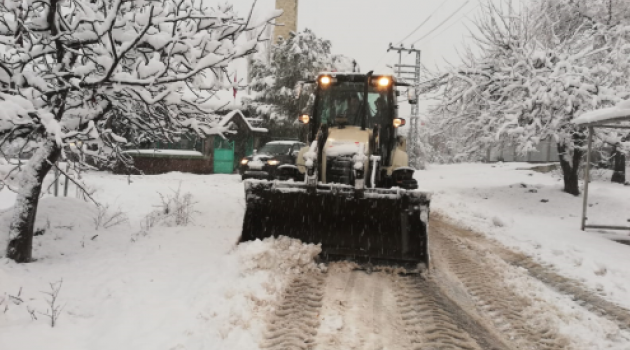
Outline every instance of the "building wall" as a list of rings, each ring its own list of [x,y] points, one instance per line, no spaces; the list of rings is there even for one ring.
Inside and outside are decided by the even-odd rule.
[[[191,158],[185,157],[163,157],[141,156],[134,156],[134,166],[145,174],[148,175],[162,174],[174,171],[197,174],[214,174],[213,158],[212,156],[200,158],[202,157]],[[114,174],[127,174],[128,170],[124,169],[120,164],[114,170]],[[131,172],[135,174],[139,172]]]
[[[298,9],[298,0],[276,0],[276,8],[284,10],[284,13],[280,17],[276,19],[276,24],[281,24],[284,26],[274,26],[274,41],[278,42],[277,41],[279,36],[281,36],[285,39],[289,37],[289,33],[297,31]]]

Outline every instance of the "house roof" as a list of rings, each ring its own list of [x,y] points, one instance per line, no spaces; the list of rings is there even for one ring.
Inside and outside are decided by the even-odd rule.
[[[253,127],[247,118],[243,114],[240,110],[234,110],[222,117],[218,123],[218,126],[226,127],[234,118],[239,118],[247,127],[251,132],[258,133],[265,133],[269,131],[265,128],[261,128]]]

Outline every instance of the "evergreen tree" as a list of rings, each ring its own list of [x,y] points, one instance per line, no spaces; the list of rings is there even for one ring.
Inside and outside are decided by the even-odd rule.
[[[256,114],[265,116],[266,122],[265,127],[270,130],[270,137],[294,138],[300,136],[302,129],[296,122],[301,107],[305,106],[309,98],[309,93],[303,93],[299,100],[295,98],[295,87],[299,82],[313,80],[321,71],[359,71],[355,60],[342,55],[332,55],[330,41],[317,37],[314,32],[308,29],[298,33],[292,33],[288,39],[280,38],[277,44],[271,47],[270,63],[260,56],[252,62],[250,87],[254,92],[255,96],[250,104],[250,108],[254,109]]]

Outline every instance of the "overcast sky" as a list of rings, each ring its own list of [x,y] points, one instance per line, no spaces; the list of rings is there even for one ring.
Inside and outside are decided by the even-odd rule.
[[[417,32],[404,41],[405,45],[410,45],[417,40],[426,37],[414,45],[422,50],[422,62],[429,68],[442,65],[445,60],[457,61],[457,50],[461,48],[468,31],[465,24],[471,24],[466,18],[472,18],[479,9],[479,0],[299,0],[298,29],[310,28],[319,36],[331,41],[333,53],[346,55],[356,59],[364,72],[370,70],[383,70],[386,65],[398,60],[395,53],[386,54],[389,43],[397,43],[409,34],[427,19]],[[275,8],[275,0],[257,0],[256,12],[261,13]],[[233,0],[232,3],[240,13],[246,14],[254,0]],[[413,62],[413,56],[407,56],[408,63]]]
[[[299,0],[298,29],[310,28],[319,36],[331,41],[333,53],[347,55],[357,60],[363,73],[372,70],[379,72],[387,72],[387,65],[397,63],[398,57],[394,52],[386,53],[389,43],[397,44],[420,26],[404,43],[407,47],[416,42],[415,47],[422,50],[422,64],[428,68],[443,67],[447,61],[458,62],[458,53],[467,37],[470,21],[480,9],[479,2],[487,0]],[[230,0],[237,12],[245,18],[255,0]],[[275,0],[257,0],[255,14],[261,15],[275,9]],[[245,76],[246,64],[244,60],[229,68],[238,70],[238,76]],[[420,110],[423,115],[431,101],[420,101]],[[416,56],[404,55],[403,63],[413,63]],[[407,104],[402,104],[401,114],[408,114],[410,109]],[[225,0],[205,0],[211,3],[225,3]]]

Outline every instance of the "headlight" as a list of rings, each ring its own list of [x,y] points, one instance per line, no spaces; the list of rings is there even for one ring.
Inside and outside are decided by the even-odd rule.
[[[401,126],[406,125],[406,123],[405,119],[401,118],[396,118],[393,120],[393,124],[394,128],[397,128]]]
[[[327,76],[324,76],[320,78],[320,83],[323,85],[327,85],[331,83],[331,78]]]
[[[310,116],[307,114],[302,114],[298,119],[301,123],[306,124],[308,124],[310,120]]]
[[[280,162],[277,160],[268,160],[267,163],[268,165],[275,166],[279,164]]]
[[[386,87],[390,85],[390,79],[387,77],[381,77],[378,81],[378,85],[381,87]]]
[[[241,162],[242,165],[246,165],[249,161],[246,159],[242,159]]]

